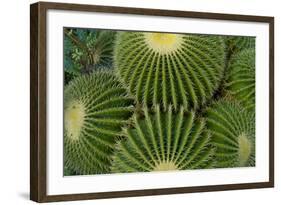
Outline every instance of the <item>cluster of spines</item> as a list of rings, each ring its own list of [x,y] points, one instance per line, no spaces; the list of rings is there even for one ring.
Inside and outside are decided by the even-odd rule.
[[[92,174],[108,172],[111,162],[111,157],[116,139],[120,134],[122,126],[126,125],[127,120],[131,115],[133,111],[133,102],[132,98],[128,97],[126,90],[110,72],[98,71],[91,75],[85,75],[77,78],[70,83],[65,90],[65,112],[69,111],[70,112],[76,108],[69,107],[77,102],[83,109],[82,123],[76,134],[77,136],[71,136],[72,133],[68,130],[65,130],[64,142],[64,147],[65,165],[80,174]],[[67,124],[71,119],[65,119]],[[73,116],[77,118],[82,116]],[[65,129],[69,128],[65,126]]]
[[[164,112],[160,110],[159,106],[156,106],[155,112],[149,113],[148,109],[144,108],[144,116],[141,117],[134,114],[132,127],[124,129],[123,134],[125,136],[125,140],[121,141],[117,144],[117,150],[115,154],[112,169],[113,172],[123,172],[156,171],[168,171],[164,168],[179,170],[205,168],[209,168],[213,166],[214,160],[213,162],[214,147],[210,145],[211,137],[209,133],[205,131],[205,124],[204,120],[195,119],[194,112],[186,112],[185,114],[183,107],[179,108],[179,112],[175,113],[172,112],[172,106],[169,106],[167,111]]]
[[[225,61],[224,43],[221,37],[217,36],[195,35],[185,35],[175,34],[180,36],[180,38],[175,46],[176,48],[166,53],[162,53],[150,46],[146,41],[146,33],[134,32],[120,32],[117,36],[115,51],[115,68],[125,85],[127,85],[131,94],[136,98],[137,102],[147,107],[159,105],[166,111],[171,103],[173,110],[178,110],[182,105],[186,110],[195,109],[206,103],[206,102],[213,94],[218,87],[222,77],[224,69]]]

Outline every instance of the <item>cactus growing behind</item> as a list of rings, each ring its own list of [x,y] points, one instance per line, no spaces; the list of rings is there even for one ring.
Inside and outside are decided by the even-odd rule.
[[[211,132],[213,136],[213,142],[216,147],[216,151],[215,155],[216,159],[216,167],[222,168],[229,167],[234,167],[255,166],[255,118],[253,113],[246,110],[240,104],[233,102],[229,102],[224,100],[220,100],[206,110],[206,115],[207,127]]]
[[[171,103],[173,110],[179,110],[180,106],[183,106],[185,110],[196,109],[205,104],[212,96],[218,87],[224,72],[225,62],[225,51],[223,39],[219,36],[196,35],[161,33],[122,32],[118,32],[117,36],[114,54],[115,69],[126,86],[128,86],[130,92],[136,99],[138,103],[148,107],[154,107],[158,104],[166,111]]]
[[[228,75],[227,78],[226,88],[227,92],[241,102],[241,103],[246,109],[254,111],[255,107],[255,49],[246,49],[238,53],[233,56],[230,62]]]
[[[205,131],[205,123],[203,120],[195,119],[194,112],[184,113],[183,107],[179,107],[179,111],[175,115],[172,111],[172,106],[169,106],[166,112],[161,112],[159,106],[156,106],[156,109],[154,113],[149,113],[148,109],[144,109],[144,118],[133,116],[133,127],[126,128],[124,131],[125,139],[118,142],[117,149],[113,159],[112,172],[136,172],[157,171],[178,170],[207,168],[212,167],[213,163],[212,157],[215,149],[210,144],[211,137],[209,133]]]
[[[121,127],[125,124],[127,119],[131,116],[133,108],[133,101],[127,94],[125,89],[110,72],[102,71],[98,71],[93,74],[78,77],[69,83],[69,85],[65,88],[64,99],[64,154],[65,166],[80,174],[90,174],[107,173],[109,170],[114,145],[117,137],[120,133]]]
[[[103,30],[105,31],[90,29],[82,29],[64,28],[64,64],[65,76],[71,79],[76,76],[80,75],[82,73],[89,73],[101,67],[111,68],[113,59],[112,55],[113,51],[113,43],[115,39],[115,32],[109,31]],[[65,80],[68,81],[68,79]]]
[[[235,54],[236,53],[241,51],[245,49],[254,48],[255,48],[255,37],[245,36],[227,36],[226,39],[226,44],[227,48],[230,52]]]

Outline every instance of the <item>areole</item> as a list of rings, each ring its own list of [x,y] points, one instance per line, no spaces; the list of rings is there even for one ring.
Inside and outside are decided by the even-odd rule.
[[[65,121],[64,119],[65,131],[67,132],[66,136],[75,141],[79,139],[81,129],[83,125],[85,114],[85,109],[83,104],[77,101],[71,101],[68,106],[65,110]]]
[[[178,34],[157,33],[156,33],[146,33],[145,35],[146,43],[155,51],[162,54],[167,54],[172,53],[172,52],[177,50],[180,47],[183,40],[182,37],[182,35]]]

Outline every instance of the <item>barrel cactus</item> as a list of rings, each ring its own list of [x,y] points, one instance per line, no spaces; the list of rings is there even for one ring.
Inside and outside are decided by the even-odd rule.
[[[255,108],[255,50],[253,49],[246,49],[242,51],[233,56],[230,62],[228,76],[227,78],[226,89],[230,95],[234,96],[235,98],[239,100],[244,107],[249,110],[254,110]]]
[[[185,110],[195,109],[203,105],[213,95],[219,84],[223,75],[225,62],[225,51],[223,38],[219,36],[183,34],[159,33],[129,32],[119,32],[117,36],[114,52],[114,57],[115,69],[125,85],[128,86],[130,93],[134,96],[139,104],[149,107],[154,107],[158,104],[166,111],[171,103],[173,110],[178,110],[182,105]]]
[[[155,112],[149,113],[148,109],[144,108],[144,117],[140,117],[134,114],[132,127],[126,128],[123,132],[125,139],[120,141],[117,145],[116,152],[113,158],[112,172],[137,172],[156,171],[179,170],[191,169],[208,168],[213,166],[213,159],[214,147],[210,145],[211,137],[209,133],[205,129],[205,121],[197,119],[196,120],[193,112],[184,113],[183,107],[179,107],[179,111],[175,115],[172,111],[172,106],[169,106],[166,112],[161,112],[159,106],[156,106]]]
[[[70,82],[65,89],[64,98],[64,153],[65,167],[67,167],[79,174],[90,174],[107,173],[111,164],[111,159],[115,142],[121,131],[121,127],[125,124],[127,119],[131,116],[133,109],[133,101],[127,94],[126,90],[111,72],[101,71],[97,71],[96,73],[79,77]]]
[[[253,113],[246,110],[239,104],[235,102],[230,102],[222,100],[215,103],[214,105],[207,109],[206,116],[207,122],[207,126],[213,136],[212,141],[216,147],[216,151],[215,155],[216,159],[216,167],[234,167],[255,166],[255,118]]]
[[[244,49],[255,48],[255,37],[245,36],[227,36],[226,39],[226,45],[228,49],[231,53],[236,53],[243,50]]]

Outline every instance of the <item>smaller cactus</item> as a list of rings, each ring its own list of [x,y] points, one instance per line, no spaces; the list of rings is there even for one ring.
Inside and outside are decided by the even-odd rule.
[[[175,114],[172,113],[172,106],[170,106],[166,112],[161,112],[159,106],[156,106],[156,113],[149,113],[147,109],[144,109],[145,117],[141,118],[134,115],[133,120],[133,127],[127,128],[124,131],[125,139],[121,141],[117,144],[117,150],[115,154],[112,169],[113,172],[137,172],[156,171],[179,170],[209,168],[213,166],[213,161],[212,157],[214,152],[214,148],[210,144],[211,137],[209,133],[205,131],[205,121],[197,119],[196,120],[193,112],[184,113],[183,107]]]
[[[227,36],[225,42],[226,40],[226,45],[230,53],[236,53],[245,49],[254,48],[255,48],[255,37],[241,36]]]
[[[233,96],[238,100],[239,100],[244,107],[249,110],[254,111],[255,107],[255,49],[246,49],[233,56],[230,62],[229,68],[229,72],[227,77],[226,90],[229,94]]]
[[[213,142],[216,147],[216,151],[215,155],[216,159],[216,167],[223,168],[232,167],[236,167],[255,166],[255,119],[254,114],[245,110],[242,106],[237,103],[225,101],[222,100],[215,103],[214,105],[207,109],[206,116],[208,129],[210,130],[213,136]]]
[[[108,173],[111,163],[111,159],[115,143],[121,131],[121,127],[127,123],[127,119],[131,117],[133,110],[133,100],[127,96],[126,90],[111,72],[98,71],[90,75],[84,75],[75,79],[69,83],[65,90],[64,97],[64,158],[65,166],[79,174],[91,174]]]

